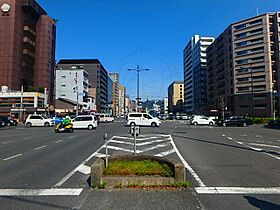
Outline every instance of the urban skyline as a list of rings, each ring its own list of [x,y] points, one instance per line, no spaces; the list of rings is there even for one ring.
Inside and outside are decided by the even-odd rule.
[[[76,1],[67,1],[67,6],[65,6],[65,1],[53,2],[42,0],[37,1],[47,10],[52,17],[58,19],[57,56],[57,60],[61,59],[82,58],[98,58],[110,72],[118,72],[122,75],[120,83],[124,84],[127,87],[128,95],[135,97],[136,93],[135,88],[136,84],[130,81],[136,81],[136,75],[131,74],[127,74],[126,69],[133,68],[138,64],[142,67],[152,69],[141,76],[146,79],[141,81],[140,80],[142,89],[140,94],[142,98],[158,99],[168,95],[166,88],[173,80],[183,79],[182,69],[183,67],[182,56],[182,50],[190,38],[195,34],[199,34],[216,37],[231,23],[255,16],[258,8],[259,15],[266,12],[280,11],[280,6],[273,0],[264,2],[258,0],[240,1],[227,1],[203,2],[203,5],[197,1],[176,1],[172,0],[156,1],[127,1],[123,0],[117,1],[85,1],[80,5],[83,10],[82,14],[74,12],[76,7]],[[222,10],[224,15],[222,20],[216,11]],[[159,87],[160,91],[155,91],[151,84],[155,84]],[[238,13],[233,12],[230,8],[240,8]],[[78,32],[73,35],[73,24]],[[162,20],[162,14],[165,14]],[[156,6],[157,10],[153,10]]]

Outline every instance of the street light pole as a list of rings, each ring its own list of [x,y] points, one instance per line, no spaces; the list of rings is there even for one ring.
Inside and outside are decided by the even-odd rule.
[[[151,69],[144,69],[139,67],[141,66],[137,65],[138,66],[134,69],[126,69],[129,71],[135,71],[137,74],[137,89],[136,93],[137,91],[136,106],[136,112],[138,112],[139,101],[140,99],[139,91],[140,87],[139,89],[140,73],[142,71],[148,71]]]

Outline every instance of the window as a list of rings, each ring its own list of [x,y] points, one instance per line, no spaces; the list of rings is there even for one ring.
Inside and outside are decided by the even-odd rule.
[[[262,24],[262,19],[260,19],[250,22],[249,23],[250,26],[260,24]]]
[[[248,82],[249,80],[249,78],[247,77],[243,78],[239,78],[238,77],[237,82]]]
[[[139,114],[130,114],[129,117],[136,118],[134,117],[139,118],[143,115]]]
[[[246,28],[246,24],[240,24],[242,25],[238,25],[234,27],[236,29],[234,30],[239,30],[245,28]]]
[[[266,104],[255,104],[254,107],[254,109],[266,109],[267,108]]]
[[[254,100],[265,100],[266,99],[266,95],[262,95],[264,94],[260,95],[254,95]]]
[[[236,55],[239,56],[248,54],[248,50],[244,50],[242,51],[236,52]]]
[[[42,117],[40,116],[31,116],[30,119],[42,119]]]
[[[63,84],[62,86],[61,84],[61,87],[65,87],[67,86]]]
[[[247,73],[248,73],[249,69],[247,68],[241,68],[236,70],[238,74]]]
[[[246,46],[248,43],[249,42],[246,41],[242,42],[236,43],[236,47]]]
[[[253,77],[253,81],[265,81],[265,76],[264,75],[262,76],[255,76]]]
[[[235,35],[236,38],[242,38],[247,36],[247,32],[245,32]]]
[[[238,89],[238,91],[249,91],[250,88],[248,87],[240,87],[236,89]]]
[[[61,94],[62,97],[65,97],[67,95],[65,94]]]
[[[248,59],[246,59],[237,61],[236,62],[237,65],[243,64],[247,64],[248,63]]]
[[[91,116],[87,117],[80,117],[80,120],[78,121],[92,121],[93,120]]]
[[[142,115],[144,116],[144,118],[148,119],[152,119],[152,117],[150,115],[146,114]]]
[[[63,79],[65,79],[67,77],[63,75],[63,76],[60,77]]]
[[[250,31],[250,35],[255,34],[262,33],[263,32],[263,28],[259,28],[261,29],[258,29]]]

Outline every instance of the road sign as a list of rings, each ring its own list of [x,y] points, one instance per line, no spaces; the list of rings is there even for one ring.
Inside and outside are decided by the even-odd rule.
[[[131,126],[130,131],[131,135],[134,136],[136,135],[137,137],[140,133],[140,127],[138,126]]]

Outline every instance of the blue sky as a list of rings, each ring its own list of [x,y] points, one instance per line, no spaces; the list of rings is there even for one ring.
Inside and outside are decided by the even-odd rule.
[[[57,60],[65,58],[77,59],[82,58],[98,58],[109,72],[120,72],[121,83],[127,87],[127,92],[131,97],[135,97],[136,87],[136,75],[126,69],[133,68],[139,65],[144,68],[149,68],[151,71],[141,73],[140,92],[142,99],[162,98],[167,95],[167,87],[173,80],[183,80],[183,64],[182,53],[185,45],[194,34],[199,34],[205,36],[217,36],[231,23],[257,15],[257,9],[259,14],[270,12],[280,11],[280,0],[274,0],[79,0],[37,0],[50,16],[59,20],[57,27],[57,51],[56,56]]]

